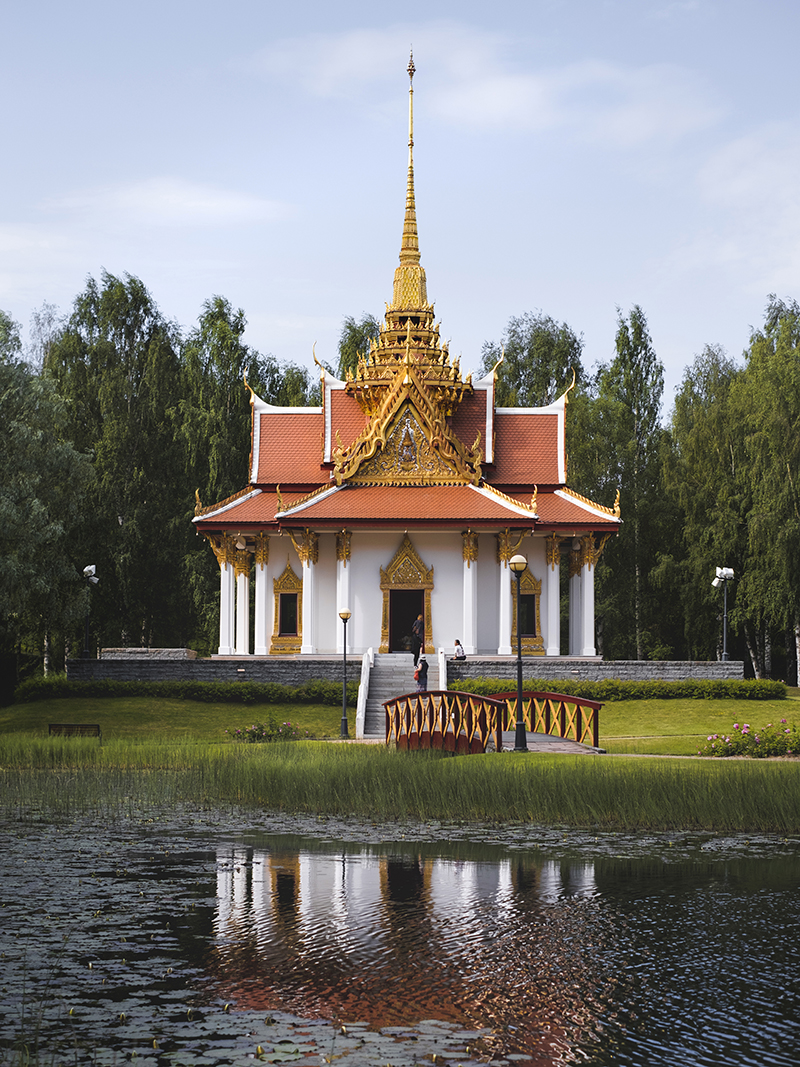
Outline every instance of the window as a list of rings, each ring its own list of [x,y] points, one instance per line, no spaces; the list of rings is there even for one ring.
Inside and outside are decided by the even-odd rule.
[[[279,633],[281,636],[286,635],[296,635],[298,632],[298,593],[280,593],[279,616]]]

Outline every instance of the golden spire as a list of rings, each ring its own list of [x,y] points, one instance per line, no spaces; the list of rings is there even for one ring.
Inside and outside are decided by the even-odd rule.
[[[421,266],[415,204],[413,156],[413,77],[415,70],[412,52],[407,69],[410,81],[409,96],[409,149],[406,203],[400,257],[400,265],[395,272],[392,307],[417,310],[427,307],[427,296],[425,272]]]

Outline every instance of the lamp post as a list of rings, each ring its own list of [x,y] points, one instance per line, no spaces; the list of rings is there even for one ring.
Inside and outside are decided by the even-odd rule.
[[[81,658],[86,659],[90,658],[89,643],[89,615],[90,595],[87,595],[87,605],[85,617],[84,649]],[[88,590],[91,591],[91,586],[99,583],[99,579],[96,575],[96,565],[89,565],[83,569],[83,576],[86,580]]]
[[[523,715],[522,696],[522,665],[521,634],[522,628],[520,612],[520,592],[521,576],[527,567],[527,558],[520,554],[516,554],[510,559],[509,565],[514,573],[516,581],[516,608],[517,630],[517,704],[514,752],[528,752],[527,737]]]
[[[717,567],[715,579],[712,582],[712,586],[717,589],[722,584],[724,593],[723,632],[723,644],[722,661],[728,661],[729,657],[727,649],[727,585],[729,581],[734,579],[734,573],[733,569],[727,567],[723,568]]]
[[[339,611],[339,616],[343,622],[343,669],[342,712],[340,735],[341,739],[349,739],[349,731],[347,713],[347,693],[346,689],[347,679],[347,646],[346,629],[348,620],[351,616],[351,612],[347,610]]]

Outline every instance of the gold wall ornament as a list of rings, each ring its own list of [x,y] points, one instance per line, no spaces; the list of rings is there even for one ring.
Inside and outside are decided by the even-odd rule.
[[[343,529],[336,533],[336,557],[337,561],[341,561],[346,569],[347,562],[351,557],[351,543],[352,531]]]
[[[234,572],[237,579],[240,575],[244,575],[249,578],[251,567],[251,554],[246,547],[245,549],[235,550],[234,565]]]
[[[583,564],[583,543],[580,541],[578,546],[571,545],[569,555],[569,578],[580,576]]]
[[[434,571],[433,567],[427,568],[406,533],[400,546],[386,569],[380,567],[380,588],[383,594],[382,625],[380,652],[389,652],[389,640],[390,594],[393,589],[419,589],[424,591],[425,647],[432,647],[431,591],[434,587],[433,575]]]
[[[546,561],[553,571],[557,565],[560,565],[560,538],[554,533],[549,535],[545,538],[546,554]]]
[[[280,489],[280,484],[276,484],[276,494],[278,505],[277,512],[279,513],[284,511],[284,505],[281,494]]]
[[[201,514],[203,510],[203,506],[200,498],[199,489],[195,489],[195,504],[194,515],[197,516]]]
[[[260,531],[255,537],[255,553],[254,557],[256,566],[263,570],[269,563],[269,536]]]
[[[519,550],[525,535],[524,530],[519,536],[515,543],[514,538],[509,528],[507,528],[496,535],[497,541],[497,564],[503,563],[507,569],[509,560]]]
[[[467,563],[469,569],[471,562],[478,560],[479,546],[479,536],[477,532],[470,530],[462,531],[462,558]]]
[[[620,494],[620,490],[618,486],[616,493],[615,499],[613,507],[613,513],[616,517],[621,518]]]
[[[273,633],[270,648],[270,654],[300,654],[302,643],[302,595],[303,585],[302,578],[296,575],[287,556],[287,563],[281,575],[273,579],[274,605],[274,612]],[[297,629],[297,634],[280,634],[280,599],[282,595],[296,595]]]
[[[529,506],[534,513],[536,513],[538,509],[538,485],[534,485],[534,489]]]
[[[534,577],[527,567],[520,577],[520,596],[533,595],[535,599],[535,635],[522,635],[521,650],[523,655],[544,655],[544,644],[541,632],[540,614],[541,580]],[[517,614],[516,578],[511,576],[512,594],[512,621],[511,644],[512,649],[517,649],[517,627],[518,623]]]
[[[304,564],[310,563],[315,565],[318,561],[319,555],[319,535],[306,527],[299,536],[299,541],[292,530],[287,531],[294,546],[300,560]]]
[[[588,566],[590,569],[595,567],[601,556],[604,548],[612,534],[602,534],[596,543],[593,534],[588,534],[582,540],[582,563]]]

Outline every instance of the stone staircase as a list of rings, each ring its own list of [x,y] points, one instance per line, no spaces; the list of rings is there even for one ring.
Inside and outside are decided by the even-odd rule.
[[[365,715],[364,738],[378,738],[385,739],[385,712],[383,702],[399,695],[415,691],[413,656],[409,653],[377,653],[375,657],[374,664],[370,673],[369,687]],[[439,669],[436,655],[432,653],[426,656],[428,663],[428,690],[439,689]]]

